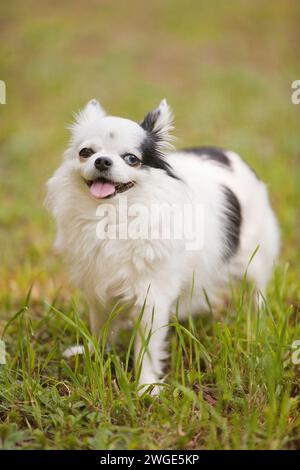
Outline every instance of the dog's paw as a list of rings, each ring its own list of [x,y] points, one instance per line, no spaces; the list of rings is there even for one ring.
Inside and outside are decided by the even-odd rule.
[[[73,356],[80,355],[84,354],[84,346],[78,345],[77,346],[73,346],[65,350],[62,354],[63,357],[65,358],[69,358]]]
[[[153,378],[153,380],[141,381],[137,392],[139,397],[140,397],[146,393],[153,397],[158,396],[159,396],[163,388],[163,382],[157,379],[158,378]]]
[[[62,354],[62,356],[65,358],[69,358],[78,355],[82,355],[85,353],[85,349],[83,345],[75,345],[77,346],[73,346],[65,350]],[[93,347],[91,343],[89,343],[88,346],[88,348],[91,353],[94,351]]]

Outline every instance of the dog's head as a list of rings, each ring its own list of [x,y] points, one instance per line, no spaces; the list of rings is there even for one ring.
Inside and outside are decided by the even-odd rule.
[[[73,159],[73,167],[80,176],[82,183],[93,198],[100,200],[113,197],[117,194],[126,192],[143,182],[150,170],[156,169],[157,171],[164,172],[170,176],[175,176],[165,158],[164,153],[170,144],[170,131],[172,127],[172,113],[167,103],[164,99],[156,109],[148,113],[140,124],[130,120],[118,117],[108,116],[96,100],[91,100],[86,106],[76,117],[75,123],[71,127],[71,145],[66,154],[66,159]]]

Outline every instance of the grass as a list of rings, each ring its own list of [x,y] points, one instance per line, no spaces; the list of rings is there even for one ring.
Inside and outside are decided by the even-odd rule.
[[[292,342],[300,338],[299,305],[300,224],[299,211],[300,190],[299,107],[290,104],[291,83],[300,76],[298,56],[300,4],[296,1],[231,1],[208,2],[192,0],[189,5],[179,0],[145,3],[135,0],[117,3],[106,1],[72,4],[64,1],[57,5],[15,1],[1,4],[0,26],[0,79],[7,83],[7,105],[0,105],[0,241],[1,247],[0,282],[0,330],[7,347],[7,364],[0,369],[0,447],[14,449],[140,449],[295,449],[300,447],[300,418],[299,414],[300,366],[291,362]],[[165,96],[174,108],[179,146],[211,143],[231,148],[242,154],[268,184],[272,203],[278,215],[282,231],[282,256],[269,288],[265,311],[256,314],[251,303],[251,287],[239,286],[233,291],[231,300],[215,318],[199,318],[180,326],[175,317],[171,320],[170,349],[166,385],[159,399],[137,396],[127,332],[122,332],[114,349],[110,350],[105,346],[105,334],[95,356],[88,354],[66,362],[62,357],[62,350],[77,342],[88,344],[89,338],[86,304],[69,284],[61,259],[53,254],[54,226],[43,206],[44,183],[57,165],[68,138],[64,125],[70,121],[71,114],[93,96],[97,97],[110,112],[139,120]]]

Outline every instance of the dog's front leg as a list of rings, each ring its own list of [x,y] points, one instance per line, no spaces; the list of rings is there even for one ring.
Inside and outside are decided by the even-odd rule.
[[[104,313],[104,310],[101,304],[94,301],[89,300],[89,315],[90,325],[91,331],[93,336],[98,339],[100,331],[104,324],[107,318]]]
[[[135,341],[135,370],[140,388],[138,393],[142,393],[148,385],[159,382],[163,371],[163,362],[167,355],[165,350],[166,344],[166,337],[168,329],[169,317],[170,303],[167,299],[157,297],[156,300],[147,298],[147,303],[136,312],[142,314]],[[159,393],[160,386],[156,386],[151,393],[155,394]]]
[[[98,339],[100,331],[105,322],[106,319],[103,312],[103,309],[100,303],[93,299],[94,300],[88,299],[90,327],[91,332],[95,339]],[[63,352],[63,357],[69,358],[76,355],[80,355],[84,354],[85,350],[83,345],[78,344],[70,347]],[[94,348],[91,341],[88,345],[90,351],[93,352]]]

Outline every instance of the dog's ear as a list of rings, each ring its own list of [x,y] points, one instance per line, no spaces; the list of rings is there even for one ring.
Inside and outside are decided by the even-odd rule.
[[[170,107],[164,98],[160,103],[158,107],[152,111],[148,113],[140,124],[143,129],[153,136],[156,142],[164,145],[169,143],[173,138],[170,133],[173,129],[173,115],[172,111]]]
[[[75,138],[76,134],[82,127],[87,125],[93,122],[95,122],[105,117],[106,113],[99,103],[96,99],[91,99],[86,105],[80,112],[75,114],[75,118],[73,123],[68,127],[71,132],[72,138]]]
[[[99,103],[96,99],[91,99],[87,104],[83,110],[82,113],[88,121],[92,121],[105,117],[106,113]]]

